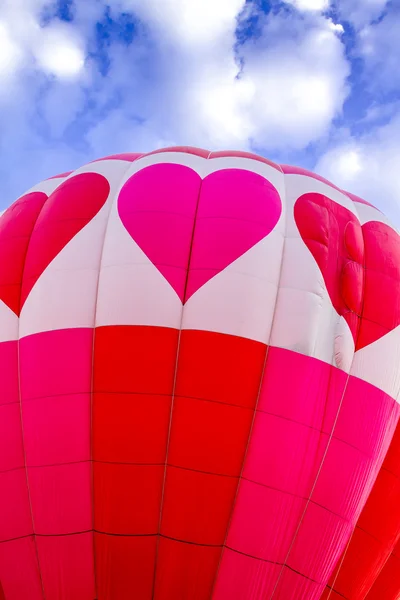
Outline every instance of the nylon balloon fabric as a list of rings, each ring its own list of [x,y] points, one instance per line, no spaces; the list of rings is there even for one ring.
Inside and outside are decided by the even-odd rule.
[[[400,388],[400,241],[398,232],[375,207],[312,173],[244,152],[214,152],[188,147],[173,147],[146,154],[129,153],[106,157],[37,184],[0,216],[0,584],[0,600],[396,600],[400,593],[400,432],[398,400]]]

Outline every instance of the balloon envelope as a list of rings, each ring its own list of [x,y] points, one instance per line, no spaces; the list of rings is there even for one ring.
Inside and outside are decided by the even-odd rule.
[[[242,152],[211,152],[187,147],[108,157],[39,183],[0,216],[0,598],[7,600],[272,600],[362,599],[396,600],[400,591],[399,558],[400,516],[398,403],[400,346],[400,240],[397,232],[377,209],[312,173]]]

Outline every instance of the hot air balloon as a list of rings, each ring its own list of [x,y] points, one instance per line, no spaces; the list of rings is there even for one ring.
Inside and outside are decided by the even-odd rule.
[[[0,218],[0,596],[4,600],[335,600],[395,600],[400,592],[399,416],[400,364],[400,243],[398,233],[379,210],[312,173],[242,152],[213,152],[177,146],[149,153],[113,155],[40,183],[18,199]]]

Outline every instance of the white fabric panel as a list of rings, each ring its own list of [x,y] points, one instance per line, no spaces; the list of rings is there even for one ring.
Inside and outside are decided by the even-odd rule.
[[[0,342],[15,340],[17,340],[19,336],[19,319],[11,309],[0,299]],[[46,180],[35,185],[26,192],[19,197],[21,197],[33,192],[43,192],[49,196],[66,178],[56,178],[58,179]],[[6,211],[1,211],[0,216],[5,212]]]
[[[182,329],[196,329],[236,335],[262,342],[269,341],[275,309],[284,239],[283,234],[276,229],[269,235],[202,287],[190,298],[185,306],[182,325]]]
[[[268,164],[248,158],[236,157],[221,157],[208,160],[196,155],[178,152],[164,152],[143,157],[131,163],[120,160],[103,160],[83,166],[68,177],[89,172],[100,173],[108,179],[111,189],[107,202],[91,222],[78,233],[53,260],[34,286],[22,310],[20,321],[4,303],[0,302],[0,342],[39,332],[72,327],[137,324],[212,331],[245,337],[317,358],[365,380],[397,398],[400,390],[400,327],[354,354],[353,337],[346,322],[334,309],[319,267],[301,237],[294,218],[294,204],[302,194],[313,192],[323,194],[346,208],[359,218],[362,225],[371,220],[391,224],[379,211],[367,205],[352,202],[345,194],[316,179],[303,175],[282,173]],[[120,189],[134,173],[147,166],[167,162],[189,166],[202,177],[221,169],[243,169],[250,170],[268,179],[281,195],[282,214],[274,230],[266,237],[198,290],[183,307],[177,294],[132,238],[122,223],[117,210],[117,198]],[[66,178],[58,178],[42,182],[28,191],[42,191],[50,195]]]
[[[61,251],[52,261],[33,287],[22,309],[20,319],[20,337],[39,332],[74,327],[93,327],[94,320],[99,268],[105,231],[112,198],[115,196],[122,176],[128,166],[125,161],[108,160],[86,165],[74,172],[69,178],[81,173],[98,173],[106,177],[110,185],[110,191],[108,200],[97,214]],[[57,178],[43,183],[60,182]]]

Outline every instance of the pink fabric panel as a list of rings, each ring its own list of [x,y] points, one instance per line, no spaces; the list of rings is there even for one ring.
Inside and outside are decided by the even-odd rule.
[[[285,567],[280,579],[279,584],[272,596],[273,600],[309,600],[312,598],[319,599],[324,587],[317,582],[311,581],[303,576],[303,575]]]
[[[33,536],[23,538],[4,543],[0,543],[0,579],[4,594],[5,600],[43,600],[42,587],[39,573],[36,550]],[[54,600],[49,598],[46,600]]]
[[[300,497],[306,497],[310,490],[327,445],[329,437],[327,433],[322,433],[317,429],[280,417],[258,411],[255,418],[249,450],[243,473],[244,478],[254,481],[259,485],[267,486]],[[298,451],[306,448],[306,453]]]
[[[20,339],[20,372],[23,422],[30,498],[41,572],[47,600],[93,599],[95,595],[93,591],[93,523],[91,489],[90,420],[93,329],[70,329],[45,332]]]
[[[1,516],[0,525],[0,542],[32,534],[32,523],[29,502],[29,498],[27,486],[25,468],[0,473],[0,512]]]
[[[284,561],[288,547],[295,532],[297,525],[306,505],[306,500],[288,493],[262,485],[242,479],[240,485],[234,512],[227,540],[227,546],[238,552],[252,556],[269,562],[280,563]]]
[[[258,161],[268,165],[278,170],[278,171],[282,171],[280,165],[262,156],[257,155],[249,152],[233,150],[229,150],[225,151],[224,150],[220,151],[216,151],[210,152],[208,157],[211,159],[225,157],[233,157],[249,159]]]
[[[33,530],[26,474],[24,466],[24,453],[21,423],[21,413],[18,382],[18,341],[0,342],[0,508],[0,581],[6,600],[19,600],[26,598],[37,600],[42,599],[42,594],[35,547],[32,534]]]
[[[65,329],[67,330],[52,331],[31,335],[20,340],[20,372],[22,401],[38,398],[74,394],[91,393],[91,380],[93,333],[93,329]]]
[[[79,463],[35,468],[28,468],[28,472],[30,491],[35,528],[35,533],[47,535],[61,535],[90,530],[92,526],[91,495],[91,465],[88,461]]]
[[[49,180],[59,178],[64,178],[69,176],[72,172],[73,171],[70,171],[61,173],[58,174],[48,178],[47,180]]]
[[[315,179],[324,183],[339,191],[343,191],[331,182],[323,177],[302,167],[300,167],[284,164],[280,164],[281,169],[284,174],[288,175],[292,174],[305,176],[310,178]]]
[[[59,464],[71,462],[90,461],[90,394],[77,394],[45,397],[23,402],[23,409],[25,446],[27,465],[32,466]]]
[[[0,405],[0,472],[12,469],[20,468],[24,466],[24,456],[22,439],[21,418],[20,406],[18,402],[9,404]]]
[[[346,191],[343,191],[352,201],[370,206],[381,212],[381,211],[371,204],[358,196]]]
[[[391,438],[385,437],[388,428],[392,433],[399,415],[398,404],[384,392],[358,378],[350,376],[338,418],[334,433],[335,437],[357,448],[368,456],[376,452],[380,447],[380,443],[384,444],[381,449],[385,455]]]
[[[322,589],[343,550],[354,527],[355,522],[348,522],[341,516],[334,514],[324,507],[310,501],[302,518],[301,523],[282,574],[287,570],[294,570],[299,573],[311,583],[315,581],[321,583]],[[297,600],[296,589],[294,588],[289,600]],[[277,587],[278,592],[282,587],[283,581],[281,578]],[[309,595],[310,600],[314,600],[315,596]],[[336,484],[333,480],[331,488]]]
[[[46,600],[92,600],[96,597],[95,592],[93,561],[93,536],[91,532],[82,534],[51,537],[37,537],[37,544]]]
[[[227,548],[223,552],[223,559],[220,566],[218,577],[214,589],[212,600],[247,600],[269,599],[271,595],[280,570],[280,566],[274,563],[263,561]]]
[[[215,598],[230,597],[232,569],[232,561],[243,564],[242,580],[246,580],[260,568],[267,580],[258,593],[242,590],[241,599],[262,600],[276,585],[274,597],[286,600],[317,599],[346,544],[371,488],[396,426],[399,410],[395,401],[376,388],[351,376],[346,387],[347,374],[317,360],[284,350],[270,348],[259,402],[237,498],[215,589]],[[237,559],[228,548],[257,561],[258,568],[252,562]],[[334,419],[341,406],[336,424]]]
[[[0,405],[12,403],[14,402],[19,404],[18,373],[18,341],[0,342],[0,379],[1,383],[0,390]]]
[[[178,152],[182,153],[191,154],[205,158],[209,157],[211,151],[200,148],[189,146],[170,146],[172,147],[161,148],[150,152],[145,155],[149,155],[167,152]]]
[[[268,353],[268,358],[266,370],[262,385],[258,407],[259,411],[269,413],[329,433],[332,429],[346,381],[346,374],[317,359],[280,348],[270,347]]]
[[[123,160],[129,162],[133,162],[142,156],[143,156],[143,154],[137,153],[118,153],[120,154],[116,154],[107,156],[95,160],[90,162],[98,162],[104,160]]]

